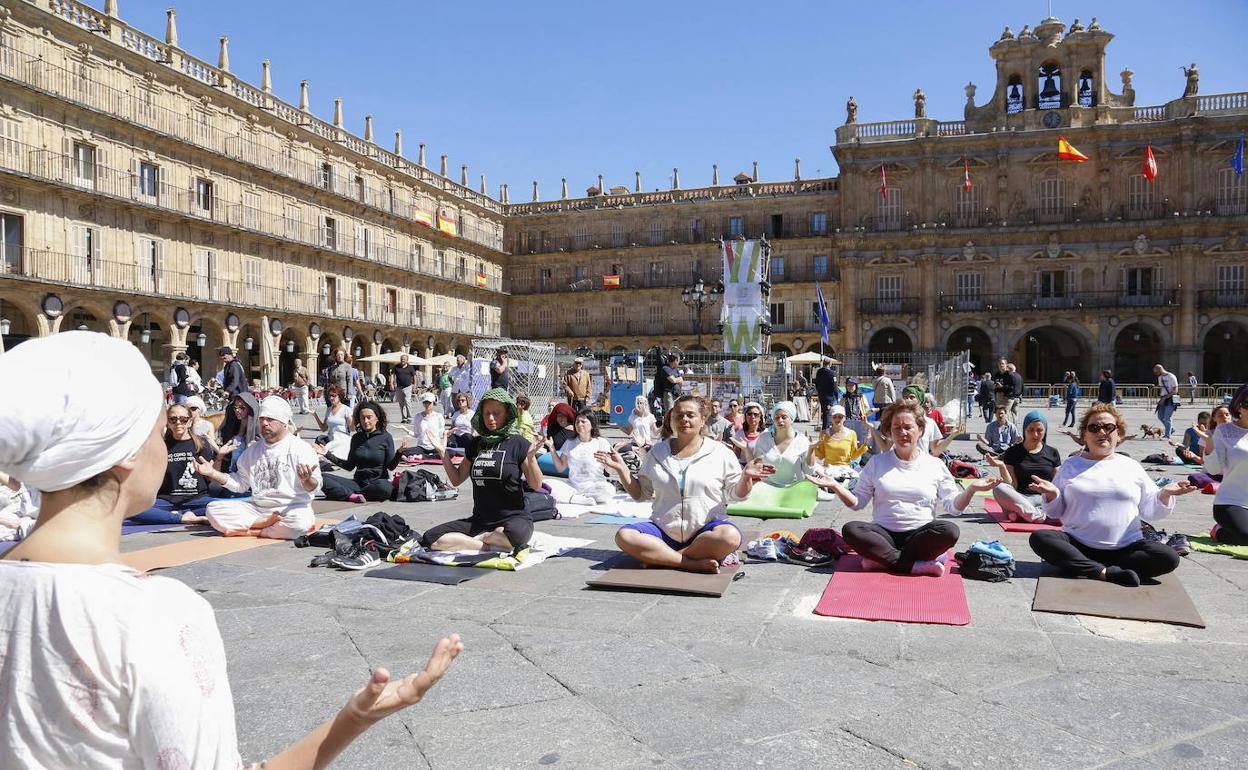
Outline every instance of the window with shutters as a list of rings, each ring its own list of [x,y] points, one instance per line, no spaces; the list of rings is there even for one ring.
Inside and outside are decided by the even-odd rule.
[[[362,175],[356,175],[353,180],[353,189],[355,197],[358,201],[364,202],[366,200],[367,190],[365,180]]]
[[[327,248],[336,250],[338,247],[338,224],[336,219],[332,217],[324,217],[323,220],[321,237],[322,245]]]
[[[655,287],[664,285],[665,265],[662,261],[650,261],[648,268],[648,280],[650,286]]]
[[[887,197],[877,193],[877,227],[881,230],[898,230],[901,225],[901,215],[902,189],[897,187],[889,186],[887,190]]]
[[[1149,182],[1143,174],[1137,174],[1129,177],[1128,204],[1129,211],[1135,215],[1152,214],[1154,202],[1154,184]]]
[[[829,274],[828,267],[828,255],[814,255],[812,258],[812,276],[814,280],[822,280],[827,279]]]
[[[1066,210],[1065,195],[1065,183],[1063,179],[1042,179],[1039,184],[1039,212],[1042,217],[1048,220],[1061,219],[1064,215]]]
[[[575,308],[573,335],[583,337],[590,335],[590,325],[589,308],[583,307],[579,307]]]
[[[1036,273],[1036,280],[1035,294],[1039,305],[1047,307],[1064,305],[1071,287],[1071,280],[1066,270],[1041,270]]]
[[[955,274],[955,307],[959,310],[973,310],[982,308],[982,273],[975,271],[960,271]]]
[[[770,273],[769,278],[772,283],[785,281],[785,260],[783,256],[777,255],[773,255],[770,259]]]
[[[461,281],[465,281],[467,276],[467,269],[466,258],[462,255],[460,255],[457,260],[455,280]]]
[[[197,178],[195,182],[195,204],[197,212],[204,216],[211,216],[214,203],[213,183],[209,180],[202,178]]]
[[[979,203],[978,186],[973,186],[968,190],[963,183],[959,183],[955,191],[955,222],[958,227],[976,226],[979,224]]]
[[[1246,290],[1246,269],[1244,264],[1225,264],[1217,266],[1216,281],[1218,296],[1242,296]]]
[[[149,126],[157,126],[157,100],[154,87],[146,87],[140,86],[138,90],[138,102],[137,116],[140,123]]]
[[[478,305],[476,308],[476,332],[479,336],[487,333],[487,311],[485,307]]]
[[[1161,267],[1127,267],[1123,269],[1122,284],[1122,290],[1125,302],[1129,304],[1151,304],[1152,300],[1161,293]]]
[[[96,146],[81,142],[74,142],[72,151],[73,183],[78,186],[88,188],[94,188],[96,177]]]
[[[303,295],[303,272],[302,268],[296,266],[288,265],[285,271],[285,291],[287,295],[287,299],[292,305],[301,309],[311,310],[311,308],[306,306]]]
[[[14,67],[16,67],[19,60],[19,54],[17,49],[15,36],[10,32],[0,32],[0,65],[4,66],[10,73]]]
[[[263,282],[262,262],[258,259],[250,258],[243,258],[244,276],[243,294],[249,304],[258,304],[260,299],[260,292]]]
[[[423,272],[425,268],[424,246],[419,243],[414,243],[412,247],[411,262],[411,269],[416,272]]]
[[[384,320],[391,323],[396,322],[398,310],[398,289],[389,288],[385,290],[384,301],[384,310],[385,316]]]
[[[627,333],[626,326],[626,308],[622,306],[613,306],[611,309],[611,322],[613,334],[623,334]]]
[[[207,147],[212,147],[212,135],[210,117],[206,111],[200,110],[193,111],[191,119],[193,140],[198,144]]]
[[[333,315],[337,315],[339,306],[338,295],[338,279],[334,276],[325,275],[322,279],[322,300],[324,312]]]
[[[705,231],[704,224],[702,219],[690,219],[688,225],[688,238],[690,243],[699,243],[705,240]]]
[[[774,302],[769,304],[769,317],[770,323],[773,328],[778,330],[784,328],[787,320],[786,303],[782,302]]]
[[[192,267],[195,297],[213,299],[217,298],[215,275],[215,257],[211,250],[196,247],[193,251],[193,262]]]
[[[825,235],[828,231],[828,214],[825,212],[814,212],[810,214],[810,235]]]
[[[1219,170],[1217,177],[1217,183],[1216,206],[1219,214],[1245,214],[1248,210],[1248,174],[1237,174],[1234,169],[1229,167]]]
[[[578,285],[578,288],[580,288],[579,284],[587,278],[587,268],[583,265],[577,265],[573,267],[573,283]]]
[[[538,272],[538,285],[537,290],[540,292],[549,290],[553,283],[552,268],[540,268]]]
[[[414,293],[412,297],[410,324],[418,327],[424,325],[425,296],[420,293]]]
[[[663,243],[664,229],[661,221],[652,221],[649,226],[649,243],[652,245],[659,245]]]
[[[364,318],[368,310],[368,287],[366,283],[358,281],[355,285],[355,290],[352,296],[352,315],[356,318]]]
[[[328,162],[323,162],[320,167],[320,185],[323,189],[332,191],[334,187],[335,176],[334,172],[334,168],[332,164]]]
[[[651,304],[648,308],[648,334],[658,334],[663,333],[664,329],[665,309],[663,305],[657,304]]]
[[[261,198],[258,192],[251,191],[244,191],[242,196],[243,226],[248,229],[257,231],[261,229]]]
[[[740,216],[729,217],[728,224],[728,237],[733,238],[743,237],[744,233],[744,218]]]
[[[441,276],[446,276],[446,253],[442,250],[437,250],[435,253],[435,274]]]
[[[549,337],[554,335],[554,318],[552,310],[545,307],[539,310],[538,317],[538,336],[543,337]]]
[[[574,247],[577,249],[583,249],[587,247],[589,240],[588,226],[582,223],[578,223],[574,228]]]
[[[138,167],[137,191],[139,196],[154,200],[158,197],[160,182],[160,168],[152,162],[140,161]]]
[[[300,208],[293,204],[288,203],[284,205],[283,214],[283,224],[285,237],[289,240],[302,242],[305,241],[302,225],[302,217]]]
[[[0,273],[21,273],[23,266],[23,220],[21,216],[5,212],[0,212]]]
[[[878,312],[901,312],[903,285],[903,275],[883,275],[877,276],[876,285],[877,283],[876,295]]]
[[[69,282],[81,285],[89,285],[95,282],[96,274],[100,267],[99,263],[101,248],[99,229],[81,225],[74,225],[71,229],[71,261],[69,273]]]
[[[158,281],[158,273],[160,265],[160,242],[148,237],[138,237],[136,241],[136,249],[134,279],[135,291],[153,293],[159,290]]]
[[[626,236],[624,226],[620,223],[611,223],[611,245],[617,247],[624,246],[626,242]]]

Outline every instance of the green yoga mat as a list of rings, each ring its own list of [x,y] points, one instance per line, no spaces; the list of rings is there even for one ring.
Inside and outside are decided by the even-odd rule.
[[[1216,553],[1231,556],[1238,559],[1248,559],[1248,546],[1241,546],[1222,544],[1208,537],[1199,537],[1193,536],[1188,538],[1191,546],[1196,551],[1211,553]]]
[[[728,515],[766,519],[779,518],[796,519],[810,517],[817,502],[818,487],[810,481],[803,480],[788,487],[780,487],[765,483],[755,484],[748,499],[741,502],[730,504],[727,508]]]

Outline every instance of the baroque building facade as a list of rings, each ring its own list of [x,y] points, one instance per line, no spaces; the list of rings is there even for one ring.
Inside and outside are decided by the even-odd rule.
[[[469,188],[465,166],[454,183],[444,155],[437,173],[426,167],[423,146],[415,163],[374,143],[369,118],[361,138],[344,130],[340,102],[331,123],[309,113],[306,85],[297,107],[272,97],[266,62],[259,88],[231,74],[225,39],[215,67],[180,50],[172,12],[163,42],[120,21],[114,1],[101,12],[68,0],[0,4],[0,316],[8,342],[70,328],[93,328],[134,339],[160,371],[178,349],[199,357],[225,343],[240,349],[256,381],[283,384],[296,356],[318,366],[334,348],[371,354],[403,349],[422,355],[465,349],[473,337],[503,335],[608,351],[667,345],[718,350],[717,306],[699,314],[682,304],[681,290],[719,281],[721,238],[766,238],[770,245],[770,347],[783,353],[820,349],[814,285],[822,286],[832,323],[831,350],[881,356],[969,349],[980,371],[999,355],[1016,361],[1029,381],[1052,382],[1072,368],[1086,381],[1107,367],[1123,382],[1149,380],[1154,362],[1212,383],[1248,380],[1247,184],[1230,163],[1237,141],[1248,132],[1248,93],[1201,95],[1195,64],[1165,105],[1137,106],[1129,69],[1115,94],[1107,76],[1106,48],[1113,36],[1098,25],[1047,19],[1014,35],[1008,28],[990,48],[997,79],[984,104],[968,83],[963,120],[932,120],[919,89],[913,119],[861,123],[852,96],[831,150],[840,168],[837,177],[804,179],[796,161],[792,181],[762,182],[756,166],[704,187],[683,188],[676,168],[663,190],[607,186],[601,177],[583,196],[569,197],[566,180],[557,200],[516,203]],[[1056,157],[1059,134],[1089,157],[1082,164]],[[1160,171],[1152,182],[1141,171],[1149,147]]]

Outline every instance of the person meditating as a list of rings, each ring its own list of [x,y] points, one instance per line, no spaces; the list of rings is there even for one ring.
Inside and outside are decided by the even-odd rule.
[[[888,405],[883,411],[880,424],[883,432],[889,439],[891,450],[874,457],[862,470],[852,492],[838,481],[810,475],[809,480],[836,494],[844,504],[856,511],[872,504],[872,522],[852,521],[844,524],[842,536],[862,556],[863,569],[939,577],[944,574],[947,551],[957,543],[960,533],[954,522],[935,519],[938,503],[947,514],[957,515],[964,511],[976,491],[992,489],[1002,482],[999,478],[978,478],[965,490],[959,487],[943,462],[920,448],[918,441],[924,430],[926,418],[917,399],[908,399]]]
[[[857,471],[852,464],[868,451],[866,444],[859,444],[856,432],[847,427],[846,412],[845,406],[837,404],[829,408],[830,425],[827,431],[821,433],[819,441],[809,449],[806,459],[807,465],[818,475],[839,480],[858,477]]]
[[[351,411],[347,406],[344,390],[336,384],[330,384],[326,390],[326,403],[325,414],[323,419],[314,412],[313,416],[321,430],[326,432],[316,442],[326,446],[329,451],[343,457],[349,452],[351,440],[355,427]]]
[[[1206,471],[1210,474],[1221,474],[1222,478],[1213,501],[1213,516],[1216,524],[1211,531],[1211,537],[1218,542],[1231,545],[1248,545],[1248,385],[1241,385],[1233,396],[1228,409],[1233,421],[1218,425],[1212,436],[1212,452],[1204,457]]]
[[[225,536],[250,536],[291,540],[309,532],[314,526],[314,516],[311,506],[312,495],[321,485],[322,476],[316,452],[291,431],[292,411],[289,402],[279,396],[271,395],[261,401],[258,420],[261,440],[250,445],[239,458],[236,471],[230,474],[219,472],[209,462],[197,462],[196,471],[234,493],[250,492],[250,499],[215,500],[207,506],[206,515],[211,525]]]
[[[412,413],[411,430],[415,444],[406,454],[421,458],[430,458],[438,455],[438,447],[445,444],[446,429],[444,416],[435,409],[436,395],[426,391],[421,397],[422,411]]]
[[[731,440],[741,463],[747,463],[753,456],[753,452],[757,442],[766,430],[762,405],[756,402],[747,402],[744,407],[742,424],[740,428],[734,431]]]
[[[950,432],[948,436],[942,437],[934,421],[926,415],[924,406],[925,394],[923,388],[917,385],[907,385],[902,392],[900,403],[911,405],[923,419],[919,422],[920,434],[916,437],[915,442],[920,452],[928,453],[936,457],[940,457],[957,436],[963,432],[961,426]],[[891,438],[881,419],[881,425],[879,430],[868,424],[872,439],[879,451],[887,453],[891,446]]]
[[[603,467],[595,458],[598,453],[610,451],[612,446],[600,433],[591,410],[585,409],[577,414],[574,424],[575,437],[564,443],[562,449],[552,452],[552,460],[558,472],[568,471],[568,482],[578,494],[592,498],[595,503],[602,504],[613,498],[617,488],[605,477]],[[547,438],[546,449],[553,449],[553,443]]]
[[[1023,419],[1023,442],[1014,444],[998,457],[993,454],[985,455],[986,461],[997,469],[1004,483],[993,489],[993,496],[1010,520],[1028,523],[1043,523],[1046,518],[1043,508],[1043,500],[1040,494],[1031,490],[1032,478],[1052,481],[1062,463],[1061,454],[1046,443],[1048,423],[1046,417],[1040,411],[1031,411]]]
[[[166,411],[166,426],[164,440],[167,456],[165,473],[152,506],[130,518],[128,522],[142,524],[204,524],[209,522],[204,514],[207,506],[214,498],[210,497],[208,480],[195,471],[197,459],[211,464],[215,457],[215,452],[202,438],[192,432],[193,415],[187,403],[171,405]]]
[[[241,768],[234,707],[221,636],[208,601],[176,579],[144,574],[122,565],[120,549],[122,520],[150,507],[167,466],[163,391],[142,354],[130,342],[94,332],[69,331],[29,340],[0,356],[0,470],[42,491],[42,509],[34,531],[0,560],[0,691],[5,697],[0,725],[0,765],[18,768]],[[379,720],[421,700],[464,648],[456,634],[439,640],[424,670],[396,682],[380,667],[335,715],[282,752],[252,767],[321,769]],[[84,371],[109,373],[107,377],[82,377]]]
[[[390,477],[401,458],[401,452],[407,445],[406,437],[396,452],[393,438],[387,429],[387,418],[383,409],[374,401],[362,401],[354,411],[354,423],[358,428],[351,438],[349,451],[345,457],[339,457],[325,445],[313,444],[314,450],[331,463],[353,473],[353,477],[349,479],[333,474],[323,474],[322,487],[326,499],[361,503],[367,501],[388,501],[394,488]]]
[[[576,413],[571,406],[563,402],[558,402],[553,404],[544,424],[545,434],[552,444],[555,451],[561,450],[565,442],[576,436],[572,426],[576,417]]]
[[[440,442],[436,448],[442,459],[449,483],[456,487],[471,476],[473,483],[473,509],[471,517],[448,522],[429,529],[422,538],[422,545],[432,550],[450,551],[469,550],[495,550],[511,553],[527,545],[533,535],[533,521],[525,506],[525,488],[536,491],[542,488],[543,476],[535,457],[542,444],[538,442],[531,443],[520,434],[519,408],[506,389],[495,388],[486,392],[476,406],[472,423],[476,433],[465,450],[466,461],[457,466],[451,463],[451,455]]]
[[[473,435],[472,423],[473,413],[470,407],[470,397],[468,393],[456,393],[453,398],[455,410],[451,418],[447,443],[448,448],[466,448]]]
[[[644,395],[637,395],[634,400],[634,407],[624,428],[625,433],[629,435],[629,441],[624,443],[630,443],[634,446],[643,449],[648,449],[653,445],[657,431],[657,422],[651,411]]]
[[[1146,540],[1141,532],[1141,520],[1156,521],[1173,512],[1174,498],[1197,490],[1184,479],[1159,489],[1137,461],[1115,451],[1126,434],[1126,422],[1114,406],[1095,402],[1083,415],[1078,429],[1085,449],[1080,455],[1068,457],[1051,482],[1033,476],[1031,489],[1044,497],[1044,513],[1050,518],[1061,519],[1062,531],[1047,530],[1031,533],[1030,546],[1041,559],[1057,567],[1064,575],[1110,581],[1125,586],[1139,586],[1142,580],[1173,572],[1182,560],[1178,553],[1164,542]]]
[[[740,547],[741,531],[727,519],[726,504],[746,499],[755,483],[774,472],[760,457],[750,460],[743,469],[730,448],[704,435],[704,427],[710,415],[710,404],[700,395],[681,395],[663,416],[662,438],[644,458],[638,476],[634,478],[617,450],[597,453],[597,461],[617,474],[621,483],[635,501],[654,497],[650,521],[625,525],[617,532],[616,541],[621,550],[645,565],[717,574],[722,563]]]
[[[766,482],[776,486],[789,486],[804,479],[804,461],[811,444],[806,434],[793,430],[797,412],[796,405],[790,401],[781,401],[774,405],[771,412],[772,424],[755,442],[751,456],[761,458],[765,464],[776,469]]]

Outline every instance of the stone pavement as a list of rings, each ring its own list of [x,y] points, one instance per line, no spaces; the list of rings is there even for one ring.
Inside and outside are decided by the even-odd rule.
[[[336,766],[352,768],[582,768],[909,767],[1146,768],[1238,766],[1248,741],[1248,561],[1194,552],[1177,572],[1209,626],[1201,629],[1030,612],[1037,560],[1020,536],[970,514],[959,521],[963,546],[978,538],[1002,539],[1020,562],[1020,576],[1004,584],[965,581],[973,622],[968,628],[822,619],[810,614],[831,573],[775,563],[752,564],[721,600],[587,590],[594,568],[614,552],[613,527],[571,520],[538,525],[555,534],[595,539],[593,545],[520,573],[494,573],[457,587],[364,578],[366,574],[307,568],[314,551],[276,544],[167,571],[213,603],[227,651],[243,757],[251,762],[277,751],[333,713],[376,665],[404,675],[422,664],[437,636],[454,631],[463,635],[466,651],[425,702],[380,724],[349,749]],[[468,513],[472,491],[450,504],[367,504],[358,514],[384,510],[402,515],[418,530]],[[1181,497],[1177,513],[1163,524],[1172,531],[1205,532],[1210,524],[1210,496]],[[822,503],[806,522],[775,522],[775,528],[841,525],[852,517],[839,503]],[[151,533],[124,537],[126,550],[158,544],[178,535]],[[1136,458],[1167,448],[1160,440],[1134,440],[1124,446]],[[1142,410],[1130,410],[1129,425],[1155,421]],[[1197,410],[1184,406],[1175,418],[1185,428]],[[1053,442],[1065,455],[1075,445],[1058,435]],[[1053,426],[1061,421],[1061,409],[1046,409]],[[961,441],[953,451],[974,452]]]

